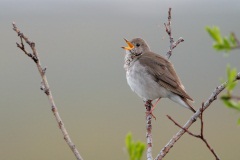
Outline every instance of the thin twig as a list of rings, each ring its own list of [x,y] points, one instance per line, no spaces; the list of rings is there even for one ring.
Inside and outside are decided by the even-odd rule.
[[[240,96],[232,95],[233,94],[229,91],[228,90],[227,95],[225,95],[221,98],[224,98],[226,100],[232,100],[230,99],[238,101],[240,100]]]
[[[240,42],[236,36],[234,32],[231,33],[237,44],[236,45],[236,46],[230,48],[233,49],[239,49],[240,47]]]
[[[204,103],[202,103],[201,112],[200,118],[201,120],[201,131],[199,137],[206,145],[210,151],[211,151],[214,156],[215,156],[216,160],[220,160],[220,158],[219,158],[214,150],[210,145],[204,136],[204,130],[203,132],[204,126],[203,117],[204,107]]]
[[[239,101],[240,100],[240,96],[231,95],[230,98],[231,99],[238,100]]]
[[[46,75],[45,76],[46,68],[42,68],[38,54],[35,47],[35,43],[31,41],[29,41],[27,37],[19,30],[14,22],[12,23],[13,27],[13,30],[17,33],[20,38],[21,42],[21,44],[17,43],[17,47],[19,48],[28,56],[34,61],[37,67],[42,79],[41,86],[41,88],[47,96],[51,105],[52,109],[51,109],[54,115],[60,129],[64,137],[64,141],[65,140],[77,159],[78,160],[83,160],[83,159],[80,154],[73,142],[72,142],[70,137],[68,133],[60,116],[54,101],[53,96],[49,87],[49,86]],[[24,45],[23,40],[30,46],[33,53],[31,53],[27,52]]]
[[[196,120],[201,114],[201,110],[202,110],[201,108],[197,110],[195,114],[193,114],[182,128],[182,129],[175,134],[171,140],[170,138],[170,140],[160,152],[155,159],[156,160],[161,160],[170,150],[173,146],[181,137],[186,131]],[[217,87],[216,88],[210,96],[203,104],[203,110],[205,110],[210,106],[212,102],[216,100],[218,95],[225,89],[227,82],[225,82],[223,83]],[[239,72],[236,77],[236,80],[240,80],[240,72]]]
[[[206,145],[210,151],[211,151],[214,156],[215,156],[216,160],[220,160],[220,159],[217,155],[214,150],[209,144],[205,137],[204,136],[203,127],[204,129],[203,114],[203,110],[204,112],[203,105],[202,103],[201,114],[200,112],[201,126],[201,130],[199,135],[195,134],[191,132],[187,129],[184,128],[180,125],[168,115],[167,116],[172,122],[180,128],[184,130],[190,135],[197,138],[201,139]]]
[[[203,137],[203,130],[204,126],[203,119],[203,114],[204,110],[203,107],[204,103],[202,103],[201,112],[200,116],[201,124],[201,130],[200,134],[201,132],[201,137]]]
[[[194,137],[198,138],[201,136],[196,134],[195,134],[191,132],[187,129],[184,128],[175,121],[171,116],[167,115],[166,115],[175,125],[184,130],[190,135]]]
[[[146,128],[147,132],[146,130],[147,147],[147,160],[153,160],[152,153],[152,132],[151,134],[152,130],[152,126],[151,122],[152,118],[152,114],[149,114],[151,110],[152,105],[151,102],[152,101],[148,101],[150,102],[145,104],[146,108]]]
[[[173,38],[172,36],[171,21],[171,16],[172,18],[171,13],[171,8],[169,8],[168,15],[168,22],[166,23],[164,23],[167,34],[169,35],[170,43],[169,51],[167,52],[166,57],[168,59],[171,57],[172,53],[172,51],[179,43],[184,41],[184,40],[181,36],[175,43]]]

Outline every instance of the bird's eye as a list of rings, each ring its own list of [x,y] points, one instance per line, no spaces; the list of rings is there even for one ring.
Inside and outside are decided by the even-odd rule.
[[[138,43],[137,42],[136,47],[139,47],[141,45]]]

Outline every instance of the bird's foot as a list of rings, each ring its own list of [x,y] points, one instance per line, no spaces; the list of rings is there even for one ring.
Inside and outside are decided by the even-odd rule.
[[[154,105],[152,105],[151,110],[152,113],[153,111],[157,105],[161,98],[158,98]]]
[[[154,114],[153,114],[151,110],[150,111],[146,111],[146,117],[150,115],[156,120],[156,118]]]
[[[151,102],[153,101],[151,100],[149,100],[145,102],[146,112],[146,117],[150,115],[156,120],[156,118],[153,113],[153,111],[155,107],[156,106],[153,106]],[[155,105],[156,105],[156,104],[155,103]]]

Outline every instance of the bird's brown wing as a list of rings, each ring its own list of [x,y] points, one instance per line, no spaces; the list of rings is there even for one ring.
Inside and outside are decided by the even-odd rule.
[[[194,100],[188,95],[184,89],[184,87],[181,82],[177,75],[173,66],[168,60],[161,56],[152,52],[147,52],[143,54],[138,59],[141,64],[145,66],[149,74],[152,75],[152,76],[157,83],[171,91],[179,95],[192,101]]]

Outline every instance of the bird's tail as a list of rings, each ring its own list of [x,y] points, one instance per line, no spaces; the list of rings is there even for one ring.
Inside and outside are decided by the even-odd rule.
[[[188,109],[190,109],[194,114],[196,111],[194,108],[189,102],[186,98],[182,98],[182,99],[187,105]]]

